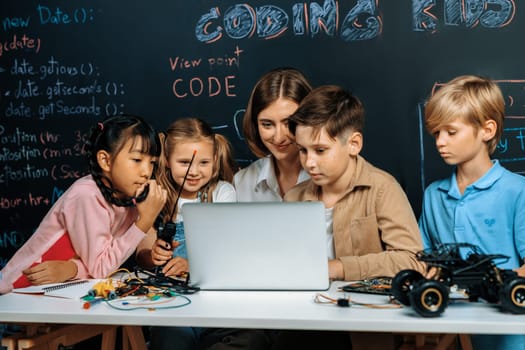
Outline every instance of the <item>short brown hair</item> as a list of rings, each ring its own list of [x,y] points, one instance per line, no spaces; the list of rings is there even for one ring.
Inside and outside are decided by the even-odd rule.
[[[494,152],[503,132],[504,113],[505,111],[504,99],[501,91],[497,84],[491,80],[483,77],[471,75],[466,75],[457,77],[446,84],[437,91],[430,99],[426,105],[425,110],[425,124],[427,131],[433,135],[438,128],[459,118],[464,122],[470,124],[478,131],[487,120],[494,120],[498,126],[494,137],[487,142],[489,154]]]
[[[364,109],[362,104],[358,98],[338,86],[332,85],[327,85],[316,88],[303,100],[295,113],[290,117],[289,122],[290,131],[295,135],[296,125],[313,127],[317,131],[324,127],[328,135],[334,139],[343,135],[349,131],[356,131],[362,133],[364,126]]]
[[[283,98],[291,100],[299,104],[301,101],[312,89],[311,85],[302,73],[298,69],[284,67],[275,69],[262,76],[256,84],[251,93],[243,120],[243,134],[251,151],[258,157],[263,157],[269,154],[270,152],[262,141],[259,132],[257,118],[260,112],[265,109],[272,103],[278,99]]]

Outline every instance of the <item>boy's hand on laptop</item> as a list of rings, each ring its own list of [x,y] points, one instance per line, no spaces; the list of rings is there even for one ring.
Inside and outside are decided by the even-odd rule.
[[[343,265],[341,261],[337,259],[333,260],[329,260],[328,264],[329,270],[329,278],[332,280],[343,280],[344,278],[344,272]]]
[[[163,272],[165,276],[176,276],[182,274],[180,273],[188,272],[189,268],[187,260],[181,257],[177,256],[172,259],[163,267],[162,272]]]

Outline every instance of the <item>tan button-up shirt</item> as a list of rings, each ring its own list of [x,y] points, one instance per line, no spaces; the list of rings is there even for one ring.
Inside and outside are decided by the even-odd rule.
[[[384,276],[392,277],[402,269],[414,269],[424,273],[425,265],[416,259],[415,253],[422,249],[422,241],[415,216],[405,193],[395,178],[386,172],[373,166],[358,155],[355,173],[343,197],[335,204],[333,212],[333,232],[336,258],[344,264],[344,280],[358,280]],[[294,187],[285,195],[285,201],[318,201],[321,188],[309,180]]]

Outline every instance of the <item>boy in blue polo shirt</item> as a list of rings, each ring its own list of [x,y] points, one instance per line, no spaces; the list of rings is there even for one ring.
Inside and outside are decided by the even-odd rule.
[[[498,160],[491,160],[490,156],[495,150],[503,131],[504,111],[504,101],[500,88],[492,81],[478,76],[460,76],[447,83],[432,96],[425,108],[425,122],[427,131],[434,136],[437,149],[440,155],[447,164],[456,166],[450,178],[439,180],[429,185],[424,194],[422,213],[419,221],[419,225],[425,249],[440,243],[467,242],[478,245],[485,254],[504,254],[510,257],[507,262],[503,262],[497,267],[516,270],[520,276],[525,276],[524,258],[525,252],[525,177],[511,172],[502,167]],[[472,335],[473,349],[525,349],[525,335],[504,336],[482,335]]]

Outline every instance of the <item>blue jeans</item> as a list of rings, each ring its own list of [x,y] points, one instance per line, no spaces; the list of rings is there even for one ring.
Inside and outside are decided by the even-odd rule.
[[[177,222],[176,225],[176,231],[173,240],[179,242],[179,245],[175,248],[173,253],[173,257],[179,256],[184,258],[187,259],[187,251],[186,247],[184,229],[183,222]]]

